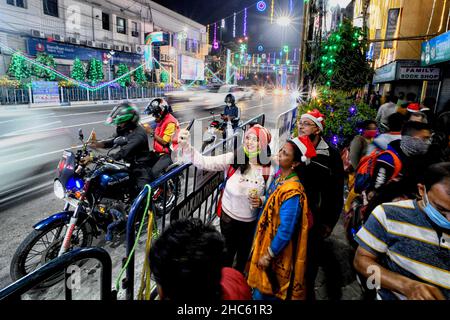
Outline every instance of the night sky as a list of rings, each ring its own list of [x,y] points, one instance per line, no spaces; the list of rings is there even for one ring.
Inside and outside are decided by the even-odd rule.
[[[219,26],[221,19],[230,16],[226,21],[226,27],[222,33],[222,40],[227,41],[233,40],[232,34],[233,18],[233,12],[239,12],[248,6],[247,31],[249,39],[249,51],[257,52],[257,46],[263,46],[265,52],[279,51],[283,45],[288,45],[292,48],[298,48],[300,40],[300,22],[302,15],[302,5],[303,0],[292,0],[293,6],[293,10],[290,15],[294,22],[290,27],[283,28],[275,24],[270,24],[270,8],[271,0],[265,0],[267,7],[266,11],[262,13],[256,10],[256,5],[257,1],[253,0],[190,0],[186,1],[174,0],[153,0],[156,2],[193,20],[205,25],[213,23],[217,21]],[[290,0],[275,0],[275,16],[289,14]],[[236,37],[242,36],[243,30],[243,12],[237,15],[236,24]]]

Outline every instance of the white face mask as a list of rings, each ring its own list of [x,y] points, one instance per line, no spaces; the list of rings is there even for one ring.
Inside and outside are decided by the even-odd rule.
[[[231,105],[232,107],[232,103],[228,102],[225,104],[230,107]]]

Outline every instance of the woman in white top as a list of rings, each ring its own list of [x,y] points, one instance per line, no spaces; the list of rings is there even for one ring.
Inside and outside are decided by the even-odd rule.
[[[228,178],[222,195],[220,222],[221,232],[225,238],[227,253],[225,259],[226,265],[232,266],[236,255],[236,264],[234,268],[243,273],[249,255],[257,221],[258,208],[251,206],[249,197],[260,197],[263,203],[267,186],[269,186],[273,176],[273,169],[270,165],[270,150],[269,145],[271,138],[270,132],[265,128],[259,125],[255,125],[246,131],[242,147],[232,152],[216,156],[204,156],[192,147],[189,142],[190,135],[188,130],[180,130],[179,143],[183,151],[183,156],[189,158],[195,167],[207,171],[226,171]]]

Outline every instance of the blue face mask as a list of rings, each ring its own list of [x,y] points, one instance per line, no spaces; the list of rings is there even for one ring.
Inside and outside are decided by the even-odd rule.
[[[445,218],[438,210],[431,205],[428,199],[426,188],[425,187],[424,196],[424,203],[426,204],[424,208],[424,211],[431,220],[437,225],[442,228],[450,230],[450,221]]]

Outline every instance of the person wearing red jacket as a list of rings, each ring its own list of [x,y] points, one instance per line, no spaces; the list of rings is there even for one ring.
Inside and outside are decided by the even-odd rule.
[[[178,134],[180,130],[178,120],[172,115],[170,106],[168,104],[163,98],[154,98],[147,107],[144,112],[153,116],[157,125],[154,131],[151,127],[146,126],[146,130],[153,139],[153,151],[150,158],[151,166],[151,175],[153,180],[159,177],[164,170],[172,164],[171,152],[177,149],[178,145]]]

